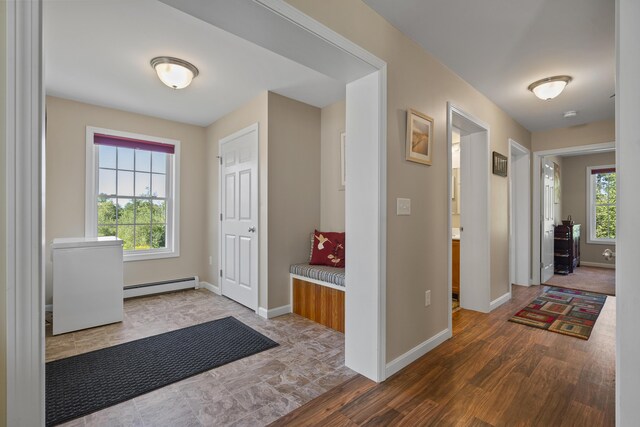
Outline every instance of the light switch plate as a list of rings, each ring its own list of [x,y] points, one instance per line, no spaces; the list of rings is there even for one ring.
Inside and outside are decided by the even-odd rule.
[[[411,199],[403,198],[397,198],[397,215],[410,215],[411,213]]]

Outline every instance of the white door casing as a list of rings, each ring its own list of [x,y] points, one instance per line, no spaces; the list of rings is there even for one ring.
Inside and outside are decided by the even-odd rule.
[[[509,157],[510,161],[509,174],[509,226],[510,280],[511,284],[530,286],[530,235],[531,231],[530,218],[530,194],[531,189],[530,182],[531,170],[529,150],[510,138],[509,143]]]
[[[544,283],[550,279],[554,274],[554,228],[555,224],[554,211],[554,166],[552,161],[544,159],[542,166],[542,208],[541,253],[541,282]]]
[[[460,238],[460,304],[462,308],[483,312],[491,311],[490,244],[491,239],[490,226],[490,184],[489,127],[478,119],[449,104],[449,128],[455,127],[460,130]],[[451,215],[451,205],[449,209]]]
[[[219,186],[220,202],[220,282],[222,294],[254,310],[258,310],[258,259],[258,213],[258,125],[257,123],[219,140],[220,174]]]

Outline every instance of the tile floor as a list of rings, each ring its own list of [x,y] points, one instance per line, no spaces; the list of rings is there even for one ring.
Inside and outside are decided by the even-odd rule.
[[[126,300],[124,305],[125,317],[123,322],[52,337],[50,325],[46,329],[46,360],[50,361],[228,316],[232,316],[279,343],[279,347],[242,359],[65,424],[63,426],[232,426],[257,426],[266,425],[356,375],[344,365],[344,335],[294,314],[290,314],[269,320],[263,319],[250,310],[226,298],[213,294],[206,290],[185,291]]]

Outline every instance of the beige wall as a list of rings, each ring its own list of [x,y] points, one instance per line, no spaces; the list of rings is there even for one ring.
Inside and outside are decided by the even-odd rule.
[[[506,155],[508,151],[508,138],[512,138],[527,148],[531,147],[531,134],[479,92],[457,76],[359,0],[287,0],[294,6],[386,61],[388,65],[387,96],[388,119],[387,124],[387,194],[388,200],[387,247],[387,362],[392,360],[448,327],[447,306],[450,302],[447,285],[447,245],[450,240],[447,224],[447,184],[446,115],[447,102],[450,101],[468,113],[490,125],[491,149]],[[491,298],[495,299],[508,291],[508,228],[507,179],[491,175]],[[433,152],[433,167],[404,161],[406,108],[413,108],[435,118],[435,146]],[[395,200],[398,196],[412,198],[412,216],[401,217],[395,216]],[[424,291],[428,289],[432,290],[432,305],[424,308]]]
[[[307,262],[309,250],[309,233],[320,226],[320,150],[321,109],[269,92],[268,107],[268,144],[269,170],[268,183],[269,205],[269,223],[268,227],[269,239],[268,308],[272,309],[290,304],[289,266],[294,263]]]
[[[532,151],[541,151],[592,144],[611,142],[615,141],[615,119],[609,119],[571,127],[555,129],[545,131],[533,132],[531,136],[531,143]]]
[[[0,180],[0,427],[6,426],[7,420],[7,393],[6,361],[7,347],[7,295],[6,270],[6,195],[5,190],[6,186],[5,165],[6,156],[5,152],[6,148],[5,132],[6,126],[5,120],[6,108],[6,35],[6,2],[0,2],[0,131]]]
[[[566,157],[563,162],[562,186],[562,209],[566,216],[570,214],[575,223],[581,224],[581,261],[586,262],[601,263],[615,265],[615,260],[608,261],[603,258],[601,254],[607,247],[615,251],[615,245],[589,244],[587,242],[588,236],[590,231],[588,222],[587,207],[587,167],[591,166],[610,165],[615,164],[615,152],[604,153],[578,156]]]
[[[46,97],[47,120],[46,141],[46,244],[58,237],[76,237],[84,235],[85,185],[85,131],[86,125],[181,140],[180,213],[180,257],[144,261],[124,262],[124,284],[136,284],[202,275],[205,269],[205,235],[203,228],[205,221],[205,183],[203,179],[205,164],[205,128],[82,103],[54,97]],[[52,284],[50,256],[47,247],[46,303],[50,305],[52,297]]]
[[[340,134],[345,131],[346,119],[346,104],[344,100],[322,108],[321,113],[321,215],[320,228],[324,231],[345,231],[345,191],[341,187],[341,157]]]
[[[259,179],[260,192],[259,209],[259,228],[258,226],[260,251],[259,274],[261,283],[267,283],[267,245],[268,241],[267,182],[268,173],[267,162],[267,142],[268,130],[267,109],[268,93],[265,91],[235,111],[218,120],[209,126],[206,131],[206,202],[207,254],[212,260],[212,265],[207,266],[204,276],[204,280],[213,284],[219,284],[218,216],[219,212],[218,186],[219,180],[218,144],[219,140],[255,123],[259,124]],[[260,307],[267,307],[267,287],[260,287],[259,303]]]

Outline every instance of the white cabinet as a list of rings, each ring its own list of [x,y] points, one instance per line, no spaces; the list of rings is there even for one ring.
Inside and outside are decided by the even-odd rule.
[[[54,239],[52,246],[53,276],[53,335],[123,321],[123,253],[122,240],[112,237],[100,237],[98,238],[72,238]]]

